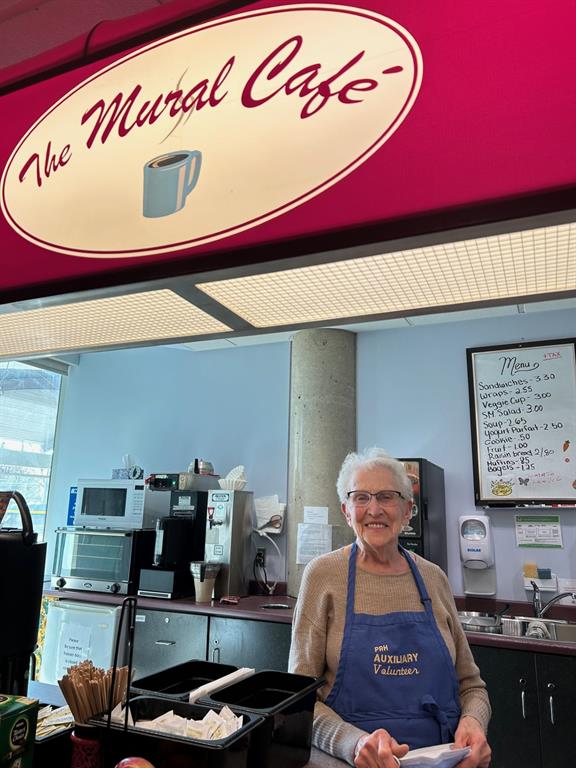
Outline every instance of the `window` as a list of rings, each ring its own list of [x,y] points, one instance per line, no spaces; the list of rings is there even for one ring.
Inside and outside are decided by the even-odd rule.
[[[0,362],[0,490],[15,490],[22,493],[31,511],[34,528],[39,539],[43,538],[54,443],[54,439],[61,383],[61,374],[37,368],[27,363],[12,362]],[[2,522],[2,527],[21,527],[20,514],[12,503]]]

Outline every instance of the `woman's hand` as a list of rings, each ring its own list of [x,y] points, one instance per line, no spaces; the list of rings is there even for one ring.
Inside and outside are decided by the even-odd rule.
[[[399,764],[398,758],[404,756],[409,750],[408,744],[399,744],[385,729],[378,729],[372,733],[362,737],[358,741],[355,749],[354,760],[354,764],[356,768],[397,768]]]
[[[462,761],[458,764],[458,768],[489,768],[491,757],[491,750],[488,744],[483,730],[478,721],[474,717],[465,716],[461,718],[455,733],[455,748],[470,747],[472,752]]]

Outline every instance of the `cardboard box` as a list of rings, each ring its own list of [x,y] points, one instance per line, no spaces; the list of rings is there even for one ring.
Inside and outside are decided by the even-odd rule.
[[[21,764],[23,768],[32,757],[35,739],[38,708],[38,700],[22,696],[6,695],[0,694],[0,766],[6,768],[6,764],[15,768],[19,761],[13,762],[18,755],[22,757]]]

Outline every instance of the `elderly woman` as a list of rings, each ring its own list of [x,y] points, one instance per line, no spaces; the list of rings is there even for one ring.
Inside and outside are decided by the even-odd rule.
[[[459,768],[488,768],[491,753],[485,735],[491,712],[487,693],[459,621],[448,579],[438,566],[399,546],[399,534],[411,516],[412,486],[402,463],[375,447],[362,453],[347,455],[336,482],[343,515],[357,537],[353,544],[321,556],[309,563],[305,569],[295,612],[289,668],[292,673],[327,677],[314,713],[314,744],[320,749],[359,768],[394,768],[410,749],[455,741],[456,747],[470,746],[470,754],[459,763]]]

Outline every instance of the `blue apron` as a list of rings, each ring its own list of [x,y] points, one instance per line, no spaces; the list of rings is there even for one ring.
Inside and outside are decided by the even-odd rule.
[[[434,618],[431,601],[419,571],[412,559],[403,548],[398,548],[409,564],[425,610],[421,612],[393,612],[382,615],[354,613],[357,547],[354,542],[349,560],[346,618],[340,660],[334,685],[325,703],[333,709],[346,721],[369,733],[383,727],[400,743],[406,743],[413,749],[452,741],[460,717],[459,688],[454,665]]]

